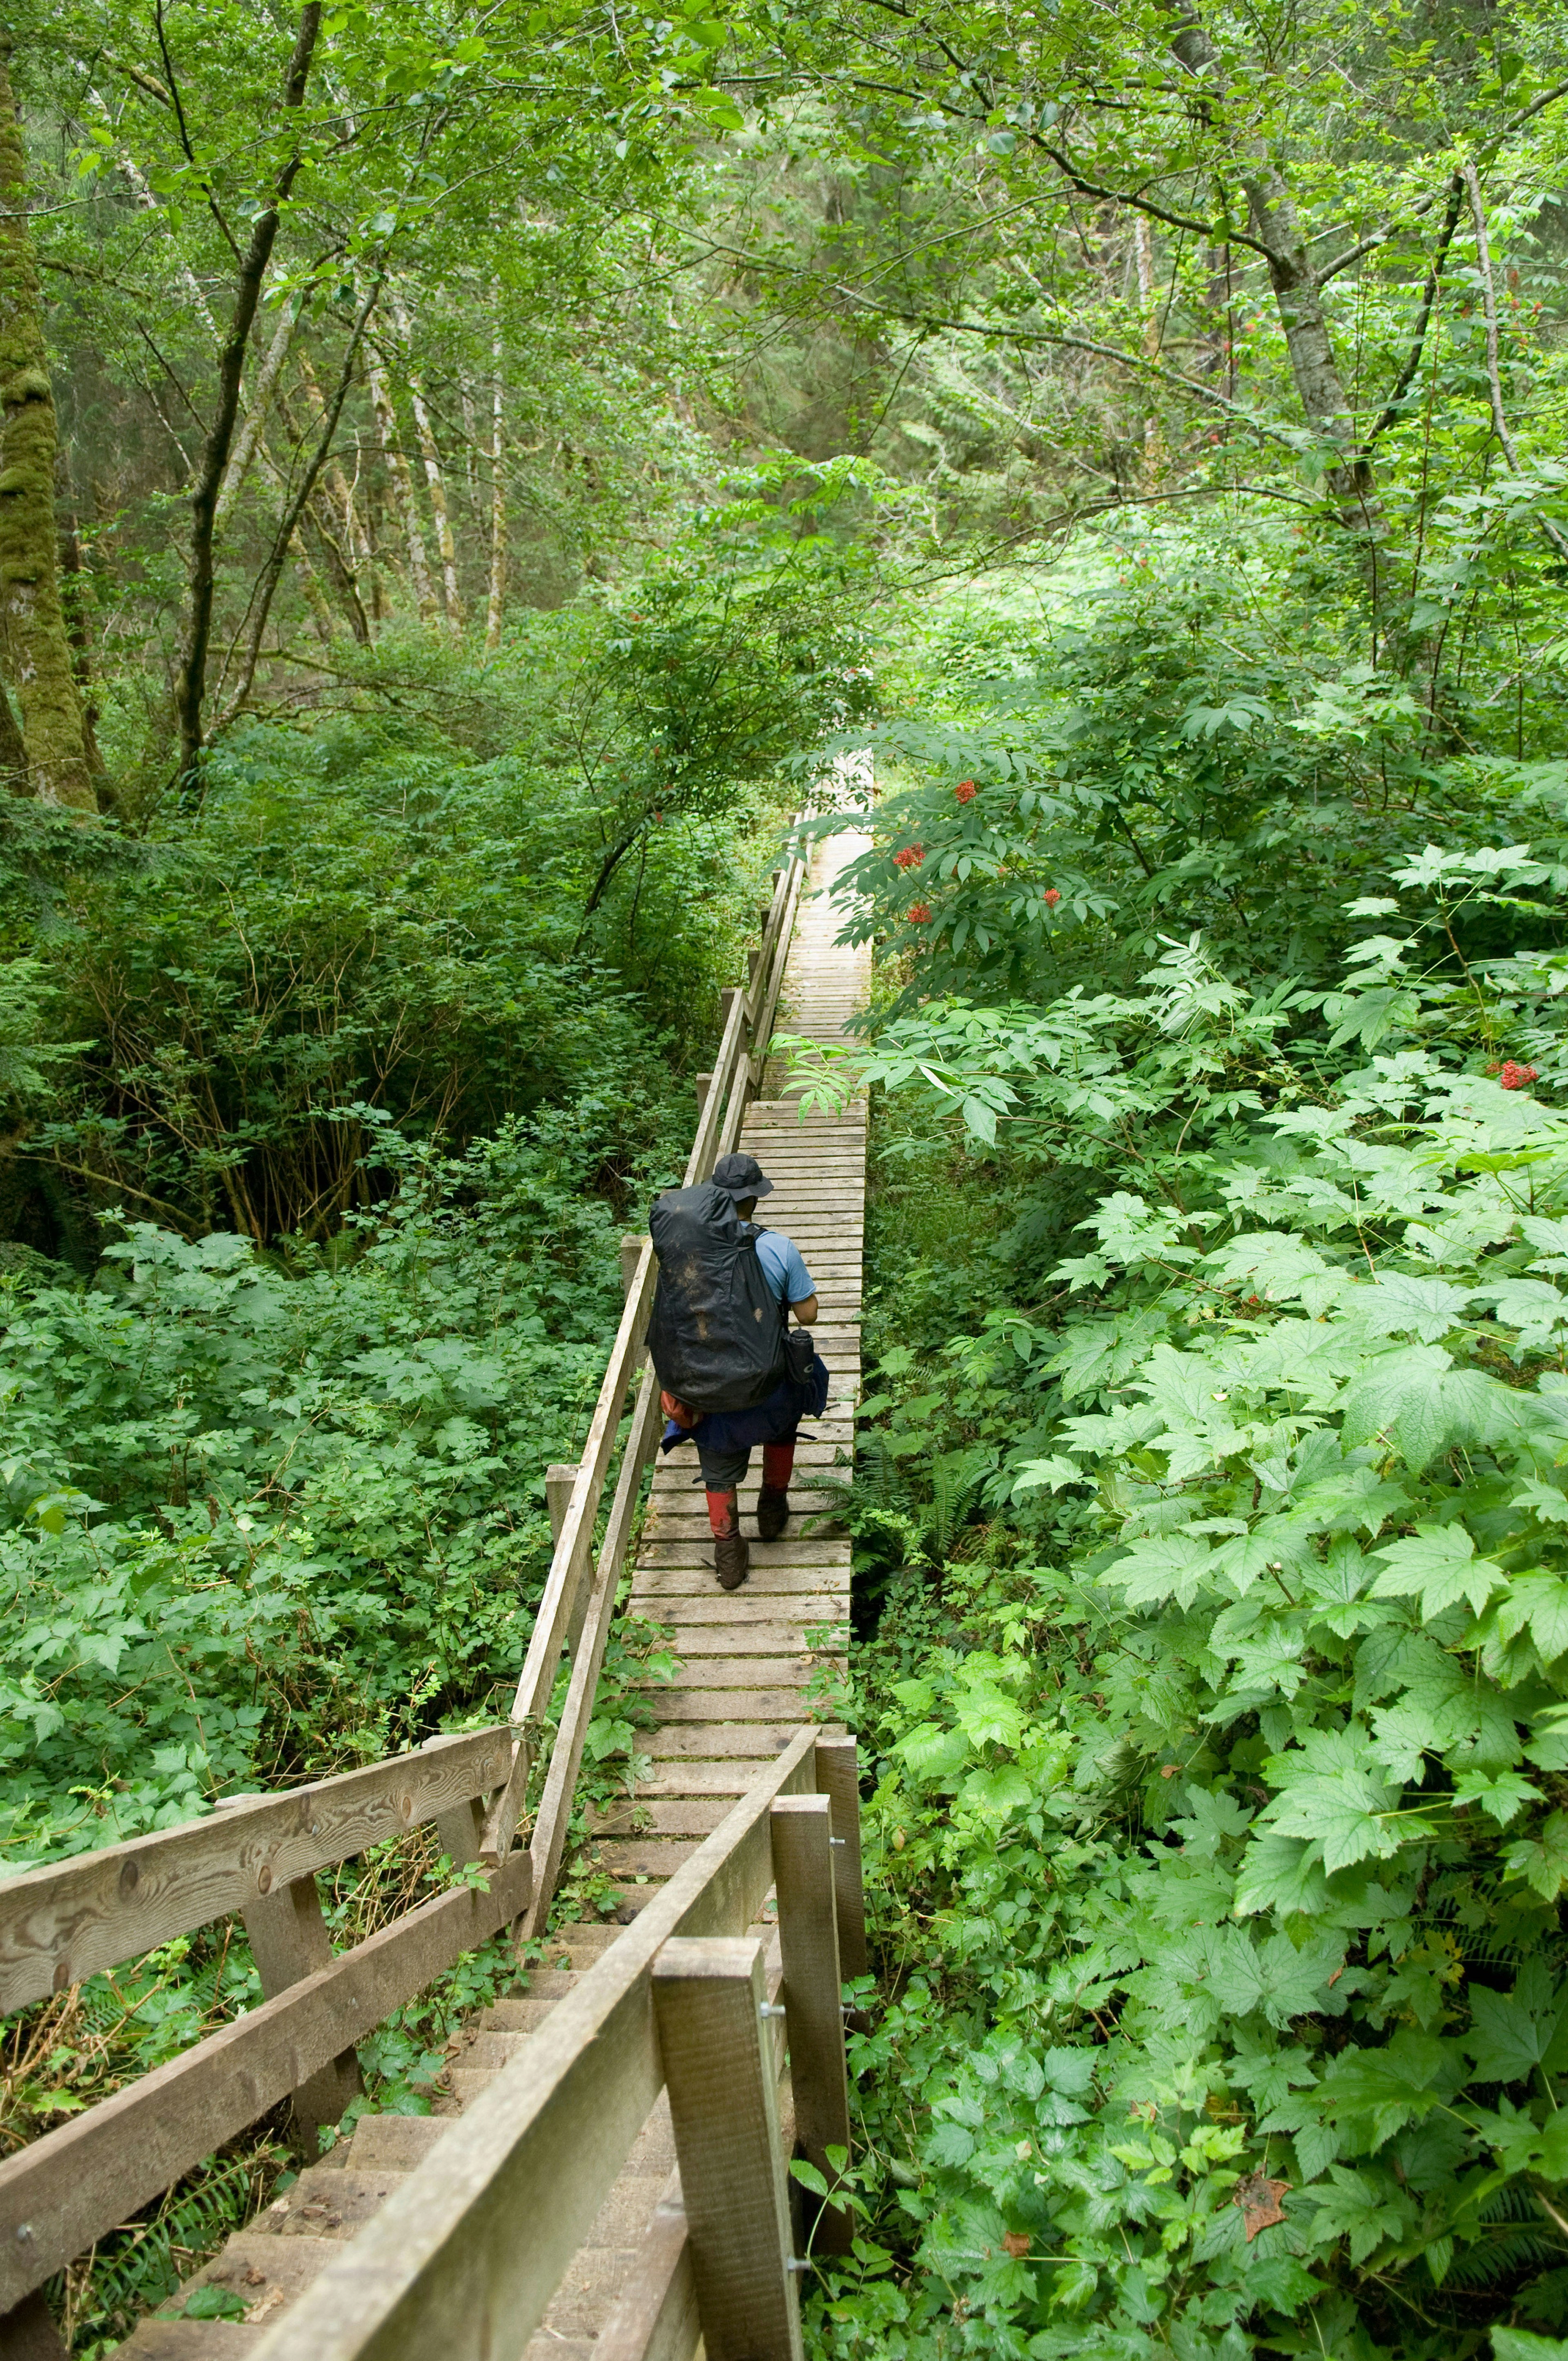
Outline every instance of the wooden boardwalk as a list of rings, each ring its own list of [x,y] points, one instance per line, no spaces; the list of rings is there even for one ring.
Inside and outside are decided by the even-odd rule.
[[[597,1830],[597,1858],[617,1881],[616,1922],[569,1927],[552,1936],[521,1995],[496,2003],[455,2037],[431,2116],[365,2116],[351,2136],[180,2290],[181,2306],[199,2285],[220,2286],[246,2309],[236,2319],[148,2319],[123,2349],[141,2361],[259,2361],[297,2302],[308,2323],[311,2282],[425,2158],[678,1867],[806,1719],[835,1724],[834,1676],[843,1662],[849,1617],[850,1545],[831,1525],[828,1471],[848,1482],[859,1381],[865,1138],[863,1107],[801,1123],[792,1100],[759,1098],[748,1110],[741,1138],[776,1184],[763,1209],[769,1224],[795,1238],[817,1285],[821,1310],[816,1338],[832,1376],[828,1410],[798,1448],[790,1523],[782,1540],[762,1544],[754,1532],[761,1452],[740,1499],[751,1552],[751,1579],[733,1595],[719,1590],[695,1450],[683,1445],[659,1464],[633,1576],[631,1609],[672,1628],[681,1668],[675,1684],[650,1692],[661,1719],[641,1742],[652,1773]],[[615,2361],[643,2351],[645,2329],[626,2290],[663,2219],[679,2224],[680,2191],[667,2097],[661,2097],[528,2348],[528,2361]],[[866,840],[846,833],[817,848],[791,944],[779,1027],[834,1040],[866,997],[871,953],[834,943],[841,919],[827,897],[835,876]],[[774,1944],[769,1982],[775,1993],[780,1967]]]
[[[850,1543],[824,1521],[833,1499],[820,1481],[837,1465],[839,1484],[847,1482],[859,1386],[865,1137],[862,1104],[835,1120],[816,1114],[803,1124],[793,1100],[759,1098],[748,1111],[741,1139],[776,1185],[758,1217],[795,1239],[817,1286],[820,1308],[815,1339],[831,1374],[828,1408],[798,1446],[789,1524],[781,1541],[761,1543],[754,1526],[762,1454],[756,1451],[739,1500],[752,1566],[747,1584],[731,1595],[719,1590],[696,1449],[679,1445],[659,1466],[633,1581],[631,1609],[671,1626],[683,1669],[674,1689],[654,1694],[664,1719],[647,1742],[654,1773],[628,1808],[646,1832],[608,1834],[598,1850],[605,1866],[621,1876],[666,1876],[718,1820],[762,1757],[776,1752],[812,1710],[831,1721],[834,1674],[843,1658],[849,1612]],[[835,1039],[866,995],[870,953],[834,943],[840,922],[823,891],[864,840],[839,836],[819,849],[812,872],[815,897],[803,905],[786,971],[784,1027],[824,1039]]]

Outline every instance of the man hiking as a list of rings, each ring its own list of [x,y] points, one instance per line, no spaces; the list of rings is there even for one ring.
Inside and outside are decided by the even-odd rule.
[[[708,1182],[663,1194],[649,1219],[661,1271],[648,1336],[666,1420],[663,1451],[689,1438],[696,1443],[721,1587],[737,1590],[750,1573],[749,1544],[740,1532],[737,1495],[756,1444],[763,1449],[762,1478],[757,1507],[758,1538],[768,1543],[782,1536],[789,1517],[788,1490],[800,1419],[822,1414],[829,1375],[808,1337],[789,1332],[790,1312],[802,1330],[816,1323],[819,1310],[815,1285],[793,1240],[753,1223],[756,1207],[774,1188],[753,1156],[740,1151],[719,1159]]]

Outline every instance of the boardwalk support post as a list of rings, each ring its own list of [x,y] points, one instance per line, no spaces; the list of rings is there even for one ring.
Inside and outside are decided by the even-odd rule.
[[[851,1737],[818,1739],[816,1748],[817,1787],[831,1800],[836,1905],[840,1970],[846,1981],[868,1973],[869,1963],[866,1941],[857,1742]]]
[[[804,2361],[797,2292],[792,2270],[790,2209],[779,2125],[772,2039],[762,2015],[766,1997],[763,1946],[755,1937],[670,1939],[663,1946],[652,1966],[652,1989],[661,2051],[670,2103],[707,2361]]]
[[[831,2183],[837,2178],[827,2149],[849,2150],[850,2139],[838,1933],[835,1909],[831,1803],[828,1795],[781,1797],[772,1806],[771,1817],[790,2068],[797,2135],[808,2158]],[[813,2244],[828,2252],[848,2252],[852,2235],[852,2219],[843,2209],[826,2205],[817,2220]]]
[[[246,1932],[267,2000],[333,1963],[333,1952],[323,1916],[316,1878],[313,1873],[290,1882],[280,1892],[259,1894],[242,1913]],[[311,2162],[318,2156],[320,2128],[338,2122],[352,2099],[360,2094],[362,2087],[356,2054],[350,2047],[298,2087],[292,2095],[294,2119],[302,2152]]]

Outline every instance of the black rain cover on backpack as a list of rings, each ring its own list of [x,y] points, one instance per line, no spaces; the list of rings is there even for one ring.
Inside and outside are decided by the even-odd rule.
[[[734,1411],[752,1406],[765,1399],[784,1376],[783,1312],[755,1249],[759,1228],[740,1219],[730,1196],[709,1182],[664,1192],[652,1205],[649,1225],[660,1266],[647,1342],[660,1386],[697,1411]]]

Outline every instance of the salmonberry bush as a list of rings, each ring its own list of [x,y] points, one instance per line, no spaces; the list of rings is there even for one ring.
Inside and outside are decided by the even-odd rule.
[[[874,1786],[867,1811],[880,1976],[853,2052],[861,2103],[854,2257],[823,2261],[809,2315],[820,2354],[1241,2360],[1246,2354],[1559,2356],[1568,2312],[1568,1179],[1558,829],[1550,765],[1484,782],[1462,761],[1447,775],[1457,823],[1439,838],[1413,785],[1380,833],[1362,824],[1382,790],[1342,765],[1341,803],[1276,895],[1255,884],[1256,925],[1214,887],[1237,839],[1155,891],[1115,839],[1078,824],[1080,720],[1042,704],[1004,766],[980,759],[995,712],[938,723],[883,805],[848,923],[883,943],[885,987],[861,1048],[794,1052],[808,1097],[872,1090],[876,1137],[867,1326],[875,1351],[850,1519],[858,1539],[855,1708]],[[1319,761],[1303,731],[1279,750],[1235,748],[1235,774]],[[902,921],[913,873],[934,912],[915,946]]]

